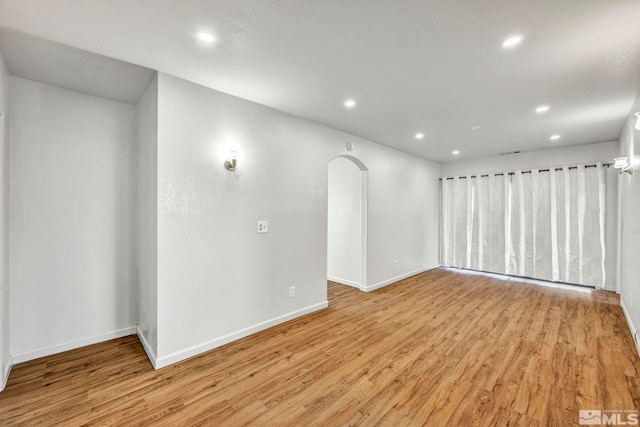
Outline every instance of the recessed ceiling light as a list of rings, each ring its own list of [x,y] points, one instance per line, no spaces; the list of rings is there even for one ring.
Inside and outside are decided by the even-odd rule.
[[[348,99],[344,101],[344,106],[347,108],[354,108],[356,105],[356,101],[353,99]]]
[[[506,49],[514,48],[520,44],[523,38],[521,35],[516,35],[506,38],[501,44],[501,46]]]
[[[548,105],[540,105],[542,106],[538,106],[535,111],[539,114],[543,114],[547,112],[550,108]]]
[[[200,30],[196,32],[196,36],[202,41],[210,43],[214,41],[214,37],[211,33],[204,31]]]
[[[551,135],[549,139],[552,140],[557,140],[561,138],[561,136],[557,134],[553,134],[555,135]]]
[[[459,150],[455,150],[453,151],[452,152],[453,155],[457,155],[461,152]]]
[[[421,132],[419,132],[415,134],[415,138],[419,140],[423,139],[424,138],[424,134]]]
[[[474,126],[470,129],[475,130],[481,129],[480,128],[480,126],[476,125],[477,126]]]

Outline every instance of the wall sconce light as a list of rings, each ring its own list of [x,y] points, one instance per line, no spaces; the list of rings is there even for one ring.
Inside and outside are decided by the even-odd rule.
[[[637,130],[640,130],[640,111],[639,111],[635,113],[635,115],[637,119],[635,126],[636,131]]]
[[[630,165],[628,157],[622,157],[618,158],[614,158],[614,168],[619,169],[619,173],[622,174],[623,172],[627,172],[631,175],[633,172],[633,170]]]
[[[235,151],[231,151],[229,155],[229,159],[228,159],[224,162],[224,166],[225,166],[227,170],[233,171],[235,170],[237,165],[238,153]]]

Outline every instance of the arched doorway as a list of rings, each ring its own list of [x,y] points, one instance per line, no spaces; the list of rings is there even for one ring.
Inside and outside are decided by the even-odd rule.
[[[362,162],[353,156],[343,155],[335,158],[328,163],[328,210],[327,263],[327,278],[332,281],[364,289],[367,285],[367,183],[368,171]]]

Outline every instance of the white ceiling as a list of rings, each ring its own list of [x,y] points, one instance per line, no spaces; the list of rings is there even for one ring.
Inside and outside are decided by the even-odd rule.
[[[520,150],[525,151],[614,140],[618,138],[640,84],[640,0],[296,0],[0,0],[0,26],[69,46],[155,69],[340,129],[436,161],[451,161],[453,148],[461,150],[460,159]],[[506,52],[499,43],[510,34],[522,34],[525,38],[519,47]],[[207,46],[194,37],[198,28],[214,32],[218,42]],[[542,103],[552,106],[546,115],[535,115],[534,108]],[[357,99],[357,107],[348,111],[342,104],[348,96]],[[563,136],[555,142],[548,139],[554,132]],[[420,142],[413,137],[419,131],[426,135]]]

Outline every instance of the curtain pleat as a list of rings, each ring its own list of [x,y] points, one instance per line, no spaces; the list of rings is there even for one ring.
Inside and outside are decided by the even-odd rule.
[[[511,188],[511,179],[508,174],[504,174],[503,179],[504,183],[503,186],[503,190],[505,194],[505,202],[503,206],[504,210],[504,255],[505,257],[504,274],[512,274],[512,270],[510,267],[510,262],[512,255],[511,228],[512,195]]]
[[[466,204],[467,208],[466,210],[467,214],[466,229],[466,251],[464,268],[473,268],[472,260],[474,229],[474,180],[470,177],[465,178],[466,188]]]
[[[450,200],[452,192],[452,180],[447,180],[445,179],[441,181],[441,211],[440,215],[441,223],[441,229],[440,234],[441,238],[440,253],[440,257],[442,265],[452,265],[451,254],[450,249],[452,248],[451,244],[452,240],[450,232],[450,221],[453,214],[450,210]]]
[[[533,248],[533,272],[531,277],[537,277],[546,280],[554,280],[554,265],[557,270],[557,246],[554,242],[557,238],[557,228],[553,221],[558,219],[553,215],[556,210],[554,201],[551,197],[551,183],[553,175],[545,172],[541,173],[535,169],[532,173],[532,200],[533,222],[532,228]]]
[[[527,245],[526,238],[526,220],[527,214],[525,206],[525,200],[524,177],[521,172],[516,172],[514,176],[516,184],[514,190],[517,203],[513,210],[513,224],[515,231],[512,235],[514,242],[512,245],[512,256],[511,261],[512,265],[512,269],[518,276],[525,276],[526,264]]]
[[[583,274],[585,265],[584,262],[584,237],[587,195],[586,192],[586,184],[585,169],[583,165],[579,165],[577,168],[577,179],[578,183],[577,188],[577,219],[578,231],[577,235],[578,243],[577,241],[578,248],[577,252],[578,264],[578,283],[583,283],[584,279]]]
[[[467,212],[468,208],[467,203],[467,184],[466,179],[454,179],[455,196],[454,203],[454,211],[456,212],[454,226],[454,235],[455,240],[454,249],[454,267],[466,268],[467,236]]]
[[[600,208],[598,211],[600,246],[600,250],[603,256],[599,258],[600,266],[600,272],[602,276],[602,280],[596,286],[600,288],[604,288],[607,279],[606,274],[606,208],[607,204],[606,183],[606,177],[605,168],[603,168],[601,163],[597,163],[598,175],[598,203]]]
[[[570,191],[571,185],[568,166],[565,166],[562,171],[563,176],[564,212],[564,268],[564,277],[561,279],[566,282],[570,282],[571,252],[571,215],[572,211],[571,206],[571,198],[572,192]]]
[[[505,265],[504,260],[505,244],[504,229],[504,203],[505,199],[504,188],[504,181],[501,176],[491,174],[486,178],[487,182],[485,194],[484,206],[487,208],[487,215],[484,216],[485,228],[485,235],[488,234],[486,249],[488,264],[485,265],[485,270],[493,272],[504,273],[504,269]]]
[[[557,188],[556,179],[557,174],[556,171],[549,171],[550,191],[549,197],[550,203],[550,216],[551,238],[550,244],[551,246],[552,281],[560,281],[560,268],[558,238],[558,221],[559,217],[558,212],[558,200],[557,196],[558,192]]]
[[[442,179],[441,208],[441,261],[442,265],[564,282],[603,287],[606,279],[606,228],[607,176],[601,163],[594,168],[581,165],[575,168],[564,167],[560,170],[521,172]]]
[[[477,190],[477,202],[478,206],[477,211],[477,222],[478,226],[477,241],[477,264],[476,269],[482,271],[484,268],[484,255],[487,250],[486,245],[486,240],[484,234],[485,228],[484,219],[486,215],[485,211],[487,208],[485,203],[484,186],[484,180],[479,176],[477,176],[475,181]]]
[[[532,259],[531,272],[529,275],[532,277],[541,277],[543,273],[540,259],[538,259],[538,247],[542,242],[538,242],[538,232],[541,228],[539,223],[540,192],[542,188],[539,175],[539,170],[536,169],[531,171],[531,185],[532,189],[531,194],[531,219],[532,223],[531,230],[532,246],[531,250],[532,254]]]

